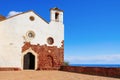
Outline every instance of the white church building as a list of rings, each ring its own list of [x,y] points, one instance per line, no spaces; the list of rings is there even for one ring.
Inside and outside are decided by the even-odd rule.
[[[59,69],[62,64],[63,64],[64,60],[64,32],[63,15],[63,11],[57,8],[54,8],[50,9],[50,22],[48,22],[41,17],[39,15],[32,11],[25,12],[6,18],[4,16],[0,16],[0,70],[4,69],[5,70],[13,70],[20,69],[18,70],[31,69],[35,70],[48,69]]]

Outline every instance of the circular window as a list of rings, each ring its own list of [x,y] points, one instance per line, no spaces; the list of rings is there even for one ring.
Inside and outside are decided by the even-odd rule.
[[[54,43],[54,39],[51,37],[50,36],[47,40],[47,42],[50,46],[51,45]]]
[[[28,38],[30,38],[30,39],[35,37],[35,33],[32,31],[28,31],[27,34]]]
[[[34,21],[35,18],[32,16],[31,16],[28,18],[32,21]]]

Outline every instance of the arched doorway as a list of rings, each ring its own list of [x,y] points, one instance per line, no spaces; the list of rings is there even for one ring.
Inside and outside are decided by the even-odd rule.
[[[47,58],[48,63],[46,64],[48,64],[48,68],[52,68],[54,65],[53,64],[53,60],[52,56],[48,55]]]
[[[30,52],[28,52],[28,53],[24,55],[24,58],[23,69],[33,69],[34,71],[35,67],[35,56]]]

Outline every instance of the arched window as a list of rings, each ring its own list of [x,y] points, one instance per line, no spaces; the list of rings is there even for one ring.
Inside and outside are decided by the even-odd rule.
[[[58,21],[59,19],[59,13],[56,12],[55,15],[55,20]]]

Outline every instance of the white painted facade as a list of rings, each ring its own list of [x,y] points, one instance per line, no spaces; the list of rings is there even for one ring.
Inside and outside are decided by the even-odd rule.
[[[24,44],[24,42],[31,42],[31,44],[38,44],[43,45],[45,44],[49,46],[53,46],[61,47],[61,41],[64,40],[64,31],[63,16],[63,12],[59,10],[51,9],[51,21],[49,22],[47,22],[37,15],[32,11],[30,11],[14,16],[2,21],[0,21],[0,67],[17,67],[22,69],[22,63],[23,63],[21,59],[22,59],[22,55],[23,55],[22,51],[22,47]],[[27,34],[29,31],[33,31],[35,35],[36,36],[32,39],[29,39],[27,35]],[[47,39],[48,37],[52,37],[54,39],[54,43],[51,45],[50,45],[47,43]],[[59,13],[58,19],[60,20],[56,21],[55,18],[55,14],[56,12]],[[32,21],[30,20],[30,16],[33,16],[34,18],[34,20]]]

